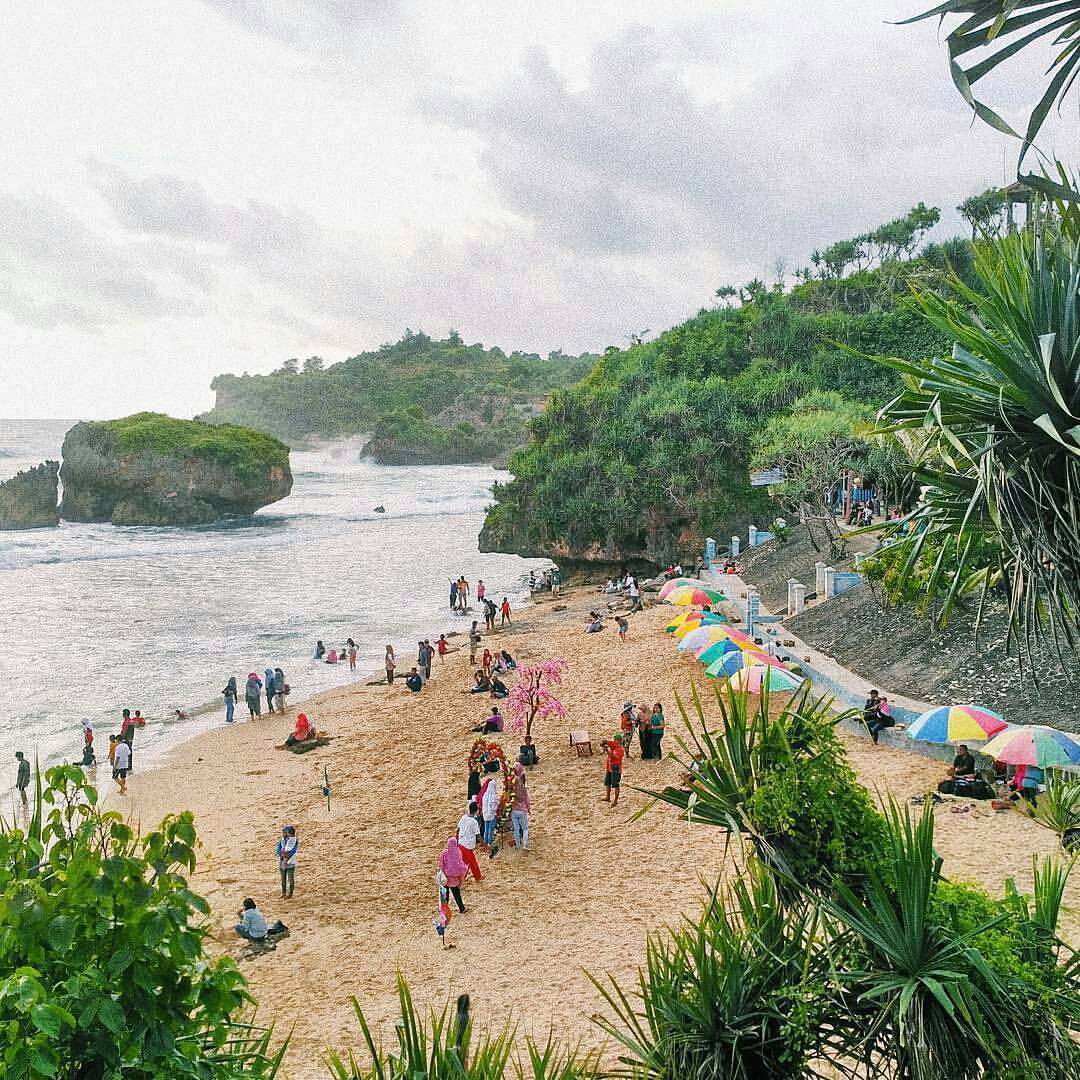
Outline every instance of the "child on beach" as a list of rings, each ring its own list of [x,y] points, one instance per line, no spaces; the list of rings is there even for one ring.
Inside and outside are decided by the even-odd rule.
[[[617,616],[616,621],[618,628],[618,637],[621,643],[625,642],[629,626],[628,621],[624,616]]]
[[[493,655],[491,651],[487,649],[485,649],[482,657],[481,668],[485,677],[490,678],[492,672],[493,660]]]
[[[449,650],[449,646],[445,634],[441,634],[436,644],[436,647],[440,661],[440,663],[445,663],[445,657]]]
[[[298,843],[295,826],[288,825],[282,828],[282,836],[277,843],[276,847],[281,883],[281,899],[292,898],[295,886],[295,871],[297,859]]]
[[[605,802],[612,802],[612,792],[614,792],[613,805],[617,806],[620,790],[624,751],[621,742],[617,740],[604,740],[601,744],[606,753],[605,770]]]
[[[481,636],[478,630],[478,622],[473,620],[469,635],[469,658],[470,666],[475,666],[476,660],[476,653],[481,640]]]
[[[501,617],[500,626],[511,625],[511,607],[508,599],[505,595],[500,606]]]
[[[438,890],[438,901],[436,917],[433,922],[441,944],[444,949],[456,947],[451,943],[446,942],[446,932],[451,920],[451,909],[449,903],[450,896],[445,876],[440,869],[435,876]]]

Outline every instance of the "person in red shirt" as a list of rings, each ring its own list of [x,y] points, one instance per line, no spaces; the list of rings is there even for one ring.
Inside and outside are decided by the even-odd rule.
[[[621,783],[621,774],[624,755],[624,751],[620,742],[615,740],[604,740],[602,744],[606,754],[605,793],[605,801],[610,802],[617,806]],[[614,790],[614,801],[611,797]]]
[[[504,596],[500,605],[501,619],[500,625],[511,625],[511,607],[508,598]]]

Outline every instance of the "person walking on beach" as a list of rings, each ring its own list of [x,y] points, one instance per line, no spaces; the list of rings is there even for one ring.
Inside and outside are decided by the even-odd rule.
[[[275,667],[273,674],[273,682],[274,702],[278,712],[284,714],[285,708],[286,681],[283,671],[280,667]]]
[[[632,613],[642,610],[642,605],[640,587],[636,576],[630,576],[628,584],[628,593],[632,603],[631,612]]]
[[[450,651],[448,642],[445,634],[441,634],[436,644],[436,648],[441,664],[445,664],[445,657],[449,650]]]
[[[475,667],[477,650],[481,640],[481,636],[478,630],[478,622],[473,620],[469,634],[469,658],[470,666]]]
[[[451,611],[455,612],[457,609],[458,581],[453,579],[450,583],[449,606]]]
[[[113,762],[113,779],[117,782],[120,796],[126,795],[126,785],[131,763],[131,747],[125,739],[121,738],[116,741]]]
[[[279,865],[282,899],[292,898],[295,886],[295,870],[297,861],[298,843],[295,826],[287,824],[282,830],[282,835],[277,844],[276,849]]]
[[[515,786],[515,792],[511,810],[511,816],[514,844],[518,850],[527,850],[528,846],[529,824],[529,815],[531,807],[524,766],[518,761],[514,766]]]
[[[234,712],[238,694],[237,685],[235,676],[230,676],[225,687],[222,692],[226,713],[226,723],[234,723]]]
[[[249,712],[249,718],[253,720],[261,715],[260,697],[263,684],[255,672],[250,672],[245,687],[245,699]]]
[[[617,806],[620,790],[624,751],[621,743],[614,740],[604,740],[601,745],[605,750],[606,758],[605,765],[606,769],[605,776],[605,802],[612,802],[612,792],[614,792],[613,805]]]
[[[31,774],[29,761],[25,757],[22,751],[16,751],[15,756],[17,763],[17,771],[16,786],[23,806],[28,806],[27,788],[29,784]]]
[[[468,803],[467,813],[459,819],[457,830],[458,841],[462,857],[475,881],[479,882],[482,877],[475,853],[476,846],[481,834],[481,827],[477,819],[477,805],[474,799]],[[470,774],[470,779],[476,774]]]
[[[481,605],[485,601],[486,589],[483,579],[478,579],[476,591],[476,598]]]
[[[498,609],[493,601],[485,599],[485,619],[486,629],[491,632],[495,632],[495,621]]]
[[[424,639],[423,645],[424,653],[424,671],[426,680],[430,680],[432,663],[436,650],[431,644],[429,639]]]
[[[628,620],[623,616],[616,616],[616,622],[618,629],[618,638],[621,643],[625,643],[629,627]]]
[[[450,836],[447,841],[440,855],[439,866],[446,880],[446,885],[449,889],[457,905],[459,912],[464,913],[466,909],[461,896],[461,887],[468,871],[468,867],[462,855],[457,836]]]
[[[554,596],[559,596],[561,592],[561,571],[556,564],[552,569],[551,576],[551,591]]]
[[[481,807],[484,824],[484,842],[492,850],[490,856],[494,857],[493,845],[499,804],[500,792],[497,776],[492,775],[483,789]]]
[[[393,684],[396,666],[396,661],[394,651],[392,645],[388,644],[385,647],[385,659],[386,681],[389,686]]]
[[[508,597],[504,596],[500,605],[501,619],[500,626],[511,625],[511,608]]]

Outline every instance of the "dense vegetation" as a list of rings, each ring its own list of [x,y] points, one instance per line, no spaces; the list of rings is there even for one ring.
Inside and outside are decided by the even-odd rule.
[[[281,1052],[271,1053],[269,1033],[257,1031],[244,1021],[252,1003],[244,978],[230,958],[210,959],[205,953],[207,903],[189,890],[186,876],[194,869],[196,838],[191,813],[168,817],[159,828],[141,835],[117,813],[102,811],[80,768],[66,766],[49,770],[26,828],[0,823],[0,1074],[11,1080],[49,1077],[76,1080],[120,1077],[150,1080],[230,1080],[235,1077],[273,1077]]]
[[[212,425],[196,420],[177,419],[160,413],[144,412],[109,421],[91,422],[86,426],[109,432],[115,437],[118,451],[122,454],[152,454],[177,458],[197,458],[235,468],[240,472],[250,471],[254,475],[263,476],[272,468],[288,468],[289,448],[278,439],[246,427],[234,425]]]
[[[526,441],[526,421],[515,407],[537,405],[556,388],[575,382],[588,372],[596,358],[552,352],[548,357],[465,344],[455,331],[442,341],[408,329],[400,341],[326,367],[318,357],[289,361],[271,375],[218,375],[211,384],[217,395],[216,406],[202,418],[212,423],[233,422],[248,425],[296,443],[309,435],[340,436],[374,431],[376,442],[372,449],[377,458],[393,461],[398,457],[435,462],[489,460]]]
[[[919,205],[910,214],[842,245],[844,252],[815,253],[818,269],[800,272],[801,282],[788,291],[754,282],[740,290],[724,287],[717,293],[742,303],[708,309],[650,342],[608,351],[583,383],[554,394],[545,414],[531,422],[532,440],[512,458],[513,481],[497,486],[485,530],[485,544],[496,549],[532,551],[579,550],[596,544],[617,556],[644,557],[654,562],[694,555],[704,534],[724,539],[754,516],[766,524],[773,513],[765,490],[750,488],[749,467],[768,418],[792,413],[810,393],[832,393],[840,404],[869,417],[901,388],[898,375],[871,358],[893,354],[913,360],[947,351],[949,339],[901,302],[915,281],[944,282],[947,264],[970,268],[970,242],[926,245],[918,256],[911,254],[922,233],[936,218],[936,211]],[[844,466],[838,459],[830,480],[838,480]]]

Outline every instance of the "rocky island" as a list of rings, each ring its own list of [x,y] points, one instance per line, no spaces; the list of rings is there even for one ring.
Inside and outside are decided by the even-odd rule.
[[[47,461],[42,464],[21,472],[7,481],[0,482],[0,530],[20,530],[56,526],[59,520],[57,503],[59,462]]]
[[[158,413],[140,413],[119,420],[79,423],[67,432],[63,446],[61,518],[82,522],[111,522],[118,525],[193,525],[210,523],[228,515],[247,515],[290,494],[292,483],[288,447],[274,437],[235,425],[213,426],[200,421],[175,419]]]

